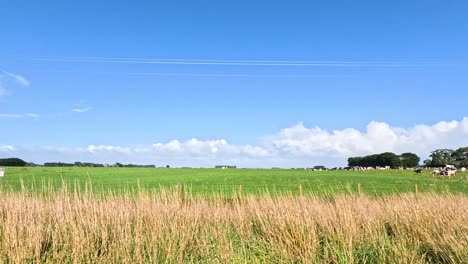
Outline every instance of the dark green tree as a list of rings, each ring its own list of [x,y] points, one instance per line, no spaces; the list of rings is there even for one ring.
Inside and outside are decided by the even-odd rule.
[[[17,158],[7,158],[5,159],[0,159],[0,166],[18,166],[22,167],[26,165],[27,164],[24,160]]]
[[[465,148],[460,148],[453,152],[451,156],[453,161],[453,164],[457,166],[458,167],[467,167],[468,165],[468,147],[463,147]]]
[[[401,165],[400,158],[399,156],[393,153],[389,152],[385,152],[385,153],[380,154],[377,156],[378,164],[380,164],[376,166],[389,166],[393,168],[396,168],[400,166]]]
[[[455,161],[454,160],[452,156],[453,155],[455,151],[450,149],[438,149],[434,151],[432,151],[430,156],[432,160],[431,162],[431,166],[443,166],[447,164],[451,164]]]
[[[406,167],[416,167],[419,165],[420,159],[416,154],[412,153],[404,153],[400,155],[401,165],[401,166]]]
[[[393,168],[400,166],[400,157],[397,155],[393,153],[389,152],[385,152],[385,153],[370,155],[362,157],[352,157],[348,159],[348,166],[352,167],[354,166],[371,167],[375,167],[379,166],[382,167],[389,166]]]

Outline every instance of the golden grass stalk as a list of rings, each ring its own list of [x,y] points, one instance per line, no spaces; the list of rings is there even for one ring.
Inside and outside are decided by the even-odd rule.
[[[44,195],[26,191],[18,192],[0,192],[0,263],[176,263],[187,262],[236,263],[468,263],[468,197],[461,195],[410,194],[384,197],[350,196],[339,196],[324,198],[303,195],[299,197],[287,196],[275,197],[271,196],[232,198],[205,198],[186,195],[181,199],[180,189],[152,194],[141,192],[134,195],[96,195],[89,191],[78,192],[64,189]]]

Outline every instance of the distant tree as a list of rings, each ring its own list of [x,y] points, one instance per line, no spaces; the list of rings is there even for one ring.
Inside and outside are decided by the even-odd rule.
[[[452,163],[458,167],[468,167],[468,147],[462,147],[464,148],[460,148],[454,151],[451,156],[453,161],[454,162]]]
[[[47,162],[43,164],[45,165],[43,166],[48,167],[71,167],[75,165],[71,163],[54,162]]]
[[[317,166],[312,167],[317,170],[321,170],[319,169],[324,170],[326,169],[326,167],[321,165],[317,165]]]
[[[113,165],[107,165],[91,163],[83,163],[88,167],[119,167],[136,168],[154,168],[157,166],[153,165],[146,165],[130,164],[126,164],[118,163],[118,162]]]
[[[170,168],[170,165],[166,165],[166,168]]]
[[[431,166],[443,166],[447,164],[451,164],[455,161],[454,160],[452,156],[453,155],[455,151],[450,149],[438,149],[434,151],[432,151],[430,156],[432,160],[431,162]]]
[[[348,166],[352,167],[356,166],[360,166],[362,158],[360,157],[352,157],[348,158]]]
[[[401,165],[401,166],[406,167],[416,167],[419,165],[420,159],[416,154],[410,153],[404,153],[400,155]]]
[[[17,158],[6,158],[4,159],[0,159],[0,166],[17,166],[22,167],[26,165],[27,164],[24,160]]]
[[[377,166],[389,166],[393,168],[396,168],[400,166],[401,164],[400,157],[397,155],[393,153],[389,152],[384,152],[386,153],[379,154],[377,158],[379,161],[379,165]]]
[[[370,155],[362,157],[352,157],[348,159],[348,166],[353,167],[353,166],[370,167],[375,167],[379,166],[382,167],[389,166],[393,168],[400,166],[401,162],[399,156],[393,153],[389,152],[385,152],[385,153]]]

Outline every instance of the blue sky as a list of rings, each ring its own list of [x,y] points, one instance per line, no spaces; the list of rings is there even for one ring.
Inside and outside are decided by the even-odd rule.
[[[82,1],[76,3],[61,1],[0,1],[0,156],[18,156],[37,162],[56,160],[68,161],[81,160],[103,162],[170,163],[182,166],[208,166],[222,162],[236,163],[241,166],[308,166],[317,164],[344,165],[347,156],[368,154],[377,151],[414,151],[424,156],[435,147],[456,147],[468,144],[467,102],[468,98],[468,4],[463,1],[309,1]],[[418,131],[418,125],[424,126],[426,132]]]

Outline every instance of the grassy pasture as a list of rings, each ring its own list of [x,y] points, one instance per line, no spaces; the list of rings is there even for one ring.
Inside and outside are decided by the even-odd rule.
[[[240,169],[232,170],[196,169],[90,168],[39,168],[7,168],[6,176],[0,179],[0,263],[468,263],[468,185],[464,174],[449,179],[431,176],[428,170],[421,176],[409,171],[328,171],[268,170]],[[355,195],[360,182],[362,195]],[[177,186],[185,186],[183,196]],[[298,195],[301,184],[305,195]],[[414,193],[414,184],[418,185],[418,195]],[[242,184],[242,196],[238,191]]]
[[[231,196],[237,192],[242,184],[242,193],[246,195],[255,195],[268,193],[272,195],[285,194],[298,194],[300,184],[304,194],[340,194],[352,192],[357,192],[357,185],[361,184],[361,192],[368,195],[382,195],[413,192],[417,183],[419,192],[429,192],[440,193],[444,192],[468,194],[468,186],[467,173],[460,173],[451,179],[439,177],[432,177],[429,170],[425,171],[423,175],[417,175],[413,172],[405,170],[373,171],[320,171],[253,169],[234,169],[230,170],[212,169],[164,169],[142,168],[80,168],[76,167],[66,168],[49,167],[17,168],[6,168],[6,176],[0,179],[0,186],[5,189],[15,191],[21,190],[22,186],[27,189],[44,190],[44,186],[55,189],[65,184],[71,188],[78,188],[83,191],[91,185],[94,192],[104,192],[125,193],[131,191],[157,191],[162,188],[167,189],[185,186],[185,191],[195,195],[210,196],[214,195]]]

